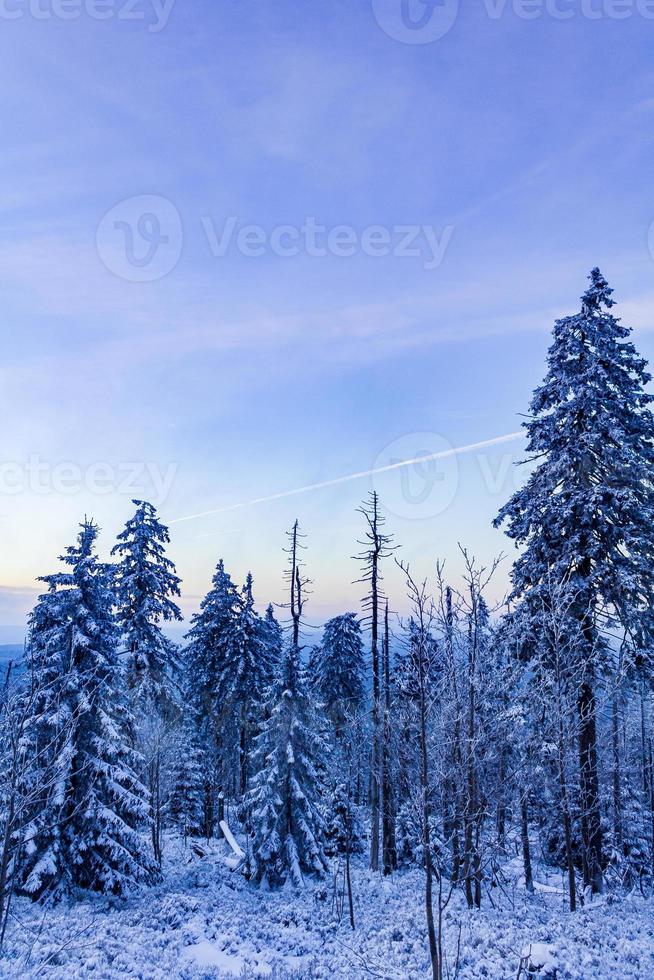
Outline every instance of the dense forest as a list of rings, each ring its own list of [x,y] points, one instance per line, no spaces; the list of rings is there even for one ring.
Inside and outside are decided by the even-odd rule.
[[[543,382],[534,392],[526,422],[528,479],[496,516],[514,554],[510,593],[498,603],[493,582],[500,558],[481,560],[462,544],[463,578],[454,584],[436,553],[430,579],[417,579],[374,491],[362,503],[352,608],[326,622],[318,644],[304,628],[311,609],[311,541],[297,521],[280,540],[280,575],[285,574],[287,601],[279,608],[260,601],[255,574],[235,583],[221,559],[182,645],[172,642],[167,626],[180,620],[180,580],[168,555],[169,532],[150,502],[138,501],[106,564],[96,554],[99,527],[86,518],[56,571],[42,576],[43,591],[29,618],[24,658],[7,669],[0,706],[0,947],[10,944],[15,903],[58,904],[91,892],[121,900],[159,884],[173,840],[200,861],[216,841],[227,845],[231,872],[253,896],[321,881],[333,899],[342,928],[355,936],[361,924],[355,874],[362,866],[388,881],[419,872],[425,961],[434,980],[456,976],[449,911],[458,901],[471,910],[494,906],[509,889],[507,868],[518,862],[522,890],[533,895],[540,866],[559,876],[568,909],[577,915],[612,896],[651,896],[654,882],[654,751],[652,725],[654,617],[654,421],[647,368],[613,309],[612,290],[598,269],[593,269],[579,312],[556,321]],[[407,595],[386,595],[385,572],[393,564],[402,570]],[[546,964],[531,963],[528,952],[515,968],[535,976]],[[411,607],[401,618],[393,610],[401,601]]]

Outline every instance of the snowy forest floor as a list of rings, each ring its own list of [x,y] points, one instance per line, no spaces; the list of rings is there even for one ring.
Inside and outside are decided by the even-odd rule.
[[[418,870],[400,872],[387,881],[369,872],[361,861],[352,868],[357,926],[354,934],[345,915],[339,925],[333,912],[331,882],[308,883],[302,891],[267,892],[257,889],[225,866],[226,845],[216,842],[201,859],[175,839],[168,839],[163,882],[123,902],[91,897],[45,909],[22,899],[15,899],[5,955],[0,961],[0,976],[28,978],[175,978],[270,977],[277,978],[400,978],[408,980],[430,976],[423,905],[424,875]],[[540,880],[536,895],[529,897],[509,873],[519,874],[518,864],[506,866],[510,884],[491,893],[494,907],[486,894],[482,911],[469,912],[457,893],[445,913],[445,945],[451,978],[459,949],[458,978],[516,979],[522,949],[540,942],[550,949],[560,977],[589,980],[650,980],[654,975],[654,903],[635,896],[600,901],[572,915],[566,911],[560,879]]]

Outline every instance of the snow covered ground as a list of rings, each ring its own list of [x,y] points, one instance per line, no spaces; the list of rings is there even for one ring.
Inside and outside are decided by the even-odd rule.
[[[359,865],[354,870],[357,929],[352,933],[346,916],[339,925],[333,913],[331,882],[309,885],[301,892],[262,892],[228,869],[224,859],[231,851],[219,843],[202,859],[174,840],[169,840],[164,882],[124,902],[89,897],[44,911],[23,899],[15,901],[5,959],[0,960],[0,977],[43,978],[198,978],[243,977],[380,978],[423,978],[429,975],[422,897],[423,877],[419,870],[399,874],[385,882]],[[521,955],[531,947],[534,956],[557,966],[557,977],[578,980],[650,980],[654,975],[654,904],[637,897],[598,903],[573,915],[565,912],[563,894],[549,883],[532,898],[511,883],[487,897],[481,912],[467,912],[458,896],[447,909],[445,943],[452,978],[459,951],[458,978],[516,979]]]

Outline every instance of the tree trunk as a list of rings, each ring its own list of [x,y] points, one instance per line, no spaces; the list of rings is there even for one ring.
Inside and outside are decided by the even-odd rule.
[[[622,852],[623,835],[622,822],[621,775],[619,705],[619,696],[616,677],[616,685],[612,698],[612,778],[613,800],[613,828],[616,847]]]
[[[150,778],[151,810],[152,816],[151,833],[154,857],[158,865],[161,866],[162,860],[161,831],[161,801],[160,778],[160,749],[157,747],[154,758],[150,765]]]
[[[461,816],[459,780],[461,775],[461,720],[453,642],[453,628],[454,620],[451,587],[446,587],[446,616],[445,647],[447,665],[450,673],[452,693],[452,701],[455,713],[453,724],[453,742],[448,761],[449,772],[445,776],[443,793],[444,797],[445,829],[446,842],[450,841],[452,858],[450,880],[456,884],[460,878],[461,858],[460,838],[461,830]]]
[[[442,980],[442,971],[436,934],[433,907],[433,873],[431,849],[431,833],[430,826],[431,812],[429,796],[429,774],[427,744],[426,717],[426,696],[424,670],[424,652],[421,650],[420,689],[420,741],[421,763],[421,782],[424,860],[426,876],[425,895],[425,905],[432,972],[432,980]]]
[[[382,763],[382,790],[383,812],[382,816],[383,868],[384,875],[389,875],[397,868],[397,858],[395,824],[395,798],[392,775],[391,716],[390,667],[388,602],[385,611],[385,630],[383,650],[384,706],[383,744]]]
[[[560,713],[559,718],[558,772],[564,830],[564,834],[570,911],[576,911],[576,888],[574,862],[572,847],[572,827],[565,768],[565,741],[563,725],[563,720]]]
[[[520,804],[521,818],[521,837],[525,883],[525,887],[528,892],[534,894],[533,874],[532,870],[528,820],[527,794],[524,792],[521,798]]]
[[[602,835],[600,815],[597,757],[596,706],[593,685],[592,671],[588,668],[586,677],[581,686],[578,699],[580,776],[582,816],[582,834],[584,846],[584,884],[596,894],[603,892],[602,855]]]
[[[205,836],[207,840],[212,839],[214,832],[214,820],[213,797],[213,787],[210,781],[206,780],[204,787],[204,801],[203,805],[204,815],[204,824]]]
[[[345,874],[347,890],[349,915],[350,924],[353,931],[355,928],[353,897],[350,869],[350,849],[349,832],[346,839],[345,870]]]
[[[464,871],[466,900],[469,908],[478,906],[477,902],[479,891],[474,885],[477,860],[475,844],[475,824],[478,818],[477,808],[476,763],[476,695],[474,678],[475,664],[475,653],[474,646],[476,639],[471,633],[468,669],[468,703],[466,769],[466,796],[464,812]]]
[[[247,728],[246,709],[244,704],[241,709],[241,714],[239,730],[239,787],[241,799],[245,796],[247,785],[248,753],[247,748]]]
[[[373,871],[379,870],[380,835],[380,786],[379,771],[381,759],[380,744],[380,671],[378,647],[378,575],[377,560],[375,556],[373,563],[371,586],[372,601],[371,642],[373,681],[372,727],[371,774],[370,785],[371,807],[371,841],[370,866]]]

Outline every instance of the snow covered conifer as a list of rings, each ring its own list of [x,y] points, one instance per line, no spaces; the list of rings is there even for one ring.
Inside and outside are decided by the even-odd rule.
[[[284,651],[283,659],[271,689],[263,729],[257,738],[254,762],[256,773],[247,800],[253,828],[253,852],[256,879],[274,887],[289,880],[296,886],[301,886],[303,873],[320,875],[328,868],[324,852],[324,820],[320,808],[323,791],[323,776],[328,754],[328,746],[321,732],[301,665],[299,640],[305,588],[308,580],[301,575],[299,556],[299,527],[297,521],[289,535],[291,542],[287,580],[290,586],[290,608],[292,620],[292,636]]]
[[[269,604],[267,608],[263,621],[264,639],[268,648],[268,657],[271,667],[271,674],[268,682],[271,683],[275,672],[281,661],[283,645],[283,638],[282,629],[274,614],[273,604]]]
[[[168,530],[158,519],[155,507],[146,501],[133,500],[137,510],[120,534],[111,552],[120,559],[115,571],[118,617],[129,659],[128,668],[129,685],[135,694],[160,712],[169,711],[173,700],[173,676],[176,665],[176,647],[162,632],[160,623],[182,619],[181,612],[171,596],[180,596],[180,583],[173,562],[165,556],[165,546],[170,542]]]
[[[202,754],[198,741],[195,721],[189,703],[190,699],[185,696],[182,723],[179,729],[175,747],[175,756],[171,776],[171,789],[168,805],[168,815],[178,831],[184,838],[201,835],[204,829],[204,784],[202,760]]]
[[[68,548],[62,560],[70,570],[44,577],[49,591],[41,596],[29,622],[28,666],[36,676],[40,691],[27,725],[30,746],[39,767],[57,774],[46,781],[26,830],[22,882],[23,890],[36,898],[52,887],[68,890],[73,886],[122,895],[138,881],[150,877],[152,867],[139,828],[147,823],[149,798],[137,775],[140,759],[129,747],[128,733],[131,722],[126,696],[123,692],[117,654],[118,630],[114,617],[110,567],[101,564],[93,553],[98,527],[85,520],[77,544]]]
[[[651,648],[654,622],[654,421],[649,407],[653,397],[644,391],[650,379],[645,362],[627,339],[631,332],[612,315],[612,290],[597,267],[590,273],[590,286],[583,295],[581,312],[556,321],[545,381],[534,393],[527,429],[529,460],[537,465],[524,488],[517,492],[500,512],[495,525],[508,522],[508,535],[525,548],[513,569],[513,596],[525,600],[536,627],[551,585],[566,585],[575,597],[570,614],[583,637],[576,670],[584,666],[578,699],[579,737],[585,884],[601,891],[603,863],[597,757],[595,686],[600,667],[601,633],[607,624],[616,623],[644,649]]]
[[[230,628],[226,630],[221,648],[222,657],[216,678],[216,696],[220,709],[220,731],[226,741],[232,734],[238,745],[238,789],[241,796],[245,793],[248,779],[251,731],[256,729],[257,717],[261,712],[261,705],[266,689],[270,683],[273,663],[264,625],[254,608],[252,575],[248,574],[239,605]]]
[[[272,687],[268,707],[269,717],[256,741],[254,762],[256,771],[248,797],[254,834],[253,847],[257,880],[266,882],[272,887],[282,884],[289,879],[297,886],[301,885],[303,873],[322,874],[327,866],[324,851],[324,821],[320,809],[322,790],[322,776],[328,753],[327,743],[318,728],[311,697],[302,677],[297,649],[291,643],[286,648],[282,667]]]
[[[231,659],[236,639],[235,622],[241,607],[241,598],[221,559],[212,578],[212,587],[201,602],[200,611],[192,617],[190,630],[186,638],[188,642],[184,652],[185,672],[189,679],[189,700],[195,723],[202,756],[205,782],[206,835],[211,836],[213,820],[213,801],[218,781],[227,777],[223,769],[223,747],[220,740],[222,704],[220,686],[225,664]]]
[[[338,783],[334,788],[329,802],[326,832],[326,851],[330,857],[338,854],[353,853],[362,851],[364,847],[364,836],[358,815],[352,801],[351,796],[345,783]]]
[[[347,613],[329,620],[325,626],[321,645],[313,654],[310,667],[310,679],[320,699],[338,734],[342,732],[348,717],[352,717],[365,701],[365,660],[359,620],[355,613]]]

